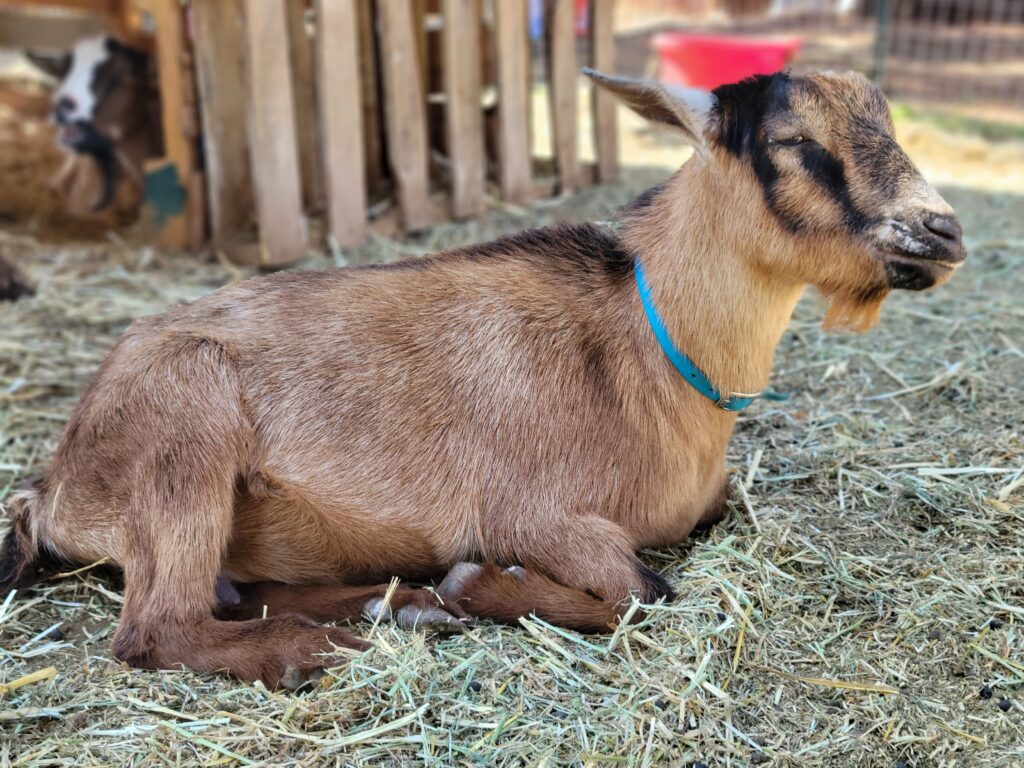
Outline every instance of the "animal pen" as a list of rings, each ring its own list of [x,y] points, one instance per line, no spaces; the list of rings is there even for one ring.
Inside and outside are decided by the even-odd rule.
[[[195,63],[207,165],[211,231],[216,242],[229,242],[239,234],[255,206],[261,241],[259,263],[281,265],[303,256],[310,238],[307,212],[326,211],[326,238],[337,247],[363,242],[369,226],[415,231],[450,217],[465,218],[482,212],[488,181],[496,182],[501,198],[514,204],[616,175],[615,114],[603,96],[595,100],[598,158],[596,169],[579,164],[577,142],[577,62],[571,5],[552,4],[546,45],[555,164],[546,170],[532,160],[530,144],[531,51],[527,30],[527,3],[516,0],[485,6],[477,0],[445,0],[441,2],[318,2],[309,16],[303,2],[193,3]],[[592,46],[594,61],[613,67],[610,1],[595,4]],[[244,98],[237,84],[247,82]]]
[[[311,245],[351,246],[365,240],[369,229],[415,231],[449,218],[471,218],[483,209],[488,184],[493,182],[501,199],[515,205],[617,176],[615,109],[606,94],[594,98],[596,165],[580,163],[578,148],[578,72],[583,63],[614,70],[611,0],[596,0],[590,12],[588,61],[578,59],[573,3],[549,3],[542,51],[547,64],[540,77],[548,89],[553,161],[539,162],[531,151],[531,90],[535,75],[526,0],[483,3],[477,0],[314,2],[295,0],[193,2],[184,6],[174,0],[61,0],[54,3],[18,2],[13,5],[62,6],[103,14],[109,29],[123,36],[136,36],[134,10],[145,10],[154,22],[166,156],[147,173],[147,194],[164,246],[198,246],[207,234],[234,259],[248,264],[281,265],[299,260]],[[259,246],[252,239],[253,222],[258,222]],[[324,212],[324,227],[310,221]]]

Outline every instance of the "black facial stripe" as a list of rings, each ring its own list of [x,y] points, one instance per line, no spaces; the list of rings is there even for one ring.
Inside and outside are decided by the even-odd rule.
[[[850,140],[852,149],[858,157],[864,158],[868,176],[873,191],[891,201],[899,194],[901,182],[916,175],[916,170],[898,144],[877,125],[868,121],[858,121],[854,126]]]
[[[720,142],[727,151],[738,157],[750,151],[760,135],[764,116],[773,110],[789,110],[789,76],[783,72],[774,75],[757,75],[734,84],[724,85],[714,89],[715,102],[714,115],[717,121]]]
[[[842,162],[833,156],[820,145],[809,143],[800,147],[800,157],[801,165],[808,174],[841,208],[846,226],[854,231],[861,231],[867,228],[869,221],[868,217],[857,208],[850,195]]]
[[[773,162],[765,143],[758,141],[753,144],[750,151],[751,162],[755,175],[761,186],[767,206],[789,233],[796,234],[803,230],[804,226],[799,217],[791,214],[779,204],[778,185],[781,177],[777,168]]]
[[[778,195],[779,172],[770,155],[763,133],[763,119],[769,112],[788,110],[791,79],[785,72],[769,76],[755,76],[735,84],[721,86],[714,90],[716,104],[714,113],[717,120],[720,144],[731,154],[737,157],[748,156],[763,192],[767,206],[787,230],[795,234],[805,228],[800,219],[779,206]]]

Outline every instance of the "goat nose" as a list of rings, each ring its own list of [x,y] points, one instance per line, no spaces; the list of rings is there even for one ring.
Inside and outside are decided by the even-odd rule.
[[[922,222],[923,226],[931,233],[942,239],[952,241],[959,241],[962,236],[962,228],[957,218],[951,215],[930,214],[925,216]]]

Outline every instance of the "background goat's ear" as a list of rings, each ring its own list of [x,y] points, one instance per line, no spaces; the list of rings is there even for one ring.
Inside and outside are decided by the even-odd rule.
[[[70,53],[46,53],[29,50],[25,50],[25,55],[34,66],[43,72],[59,80],[63,79],[70,69],[72,57]]]
[[[137,69],[144,71],[148,68],[149,56],[146,52],[131,46],[127,45],[112,37],[106,38],[106,48],[114,55],[123,57],[132,66]]]
[[[714,96],[710,92],[664,85],[657,82],[610,76],[585,67],[582,72],[592,79],[596,85],[612,93],[621,101],[641,116],[656,123],[667,126],[681,133],[692,146],[703,154],[707,154],[707,143],[704,132],[705,124],[714,102]]]

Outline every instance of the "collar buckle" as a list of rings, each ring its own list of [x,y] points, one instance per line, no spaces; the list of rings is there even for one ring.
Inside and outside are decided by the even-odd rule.
[[[754,400],[761,396],[762,392],[752,393],[746,393],[734,392],[727,395],[720,395],[714,404],[719,408],[728,411],[737,411],[742,410],[750,404]]]

